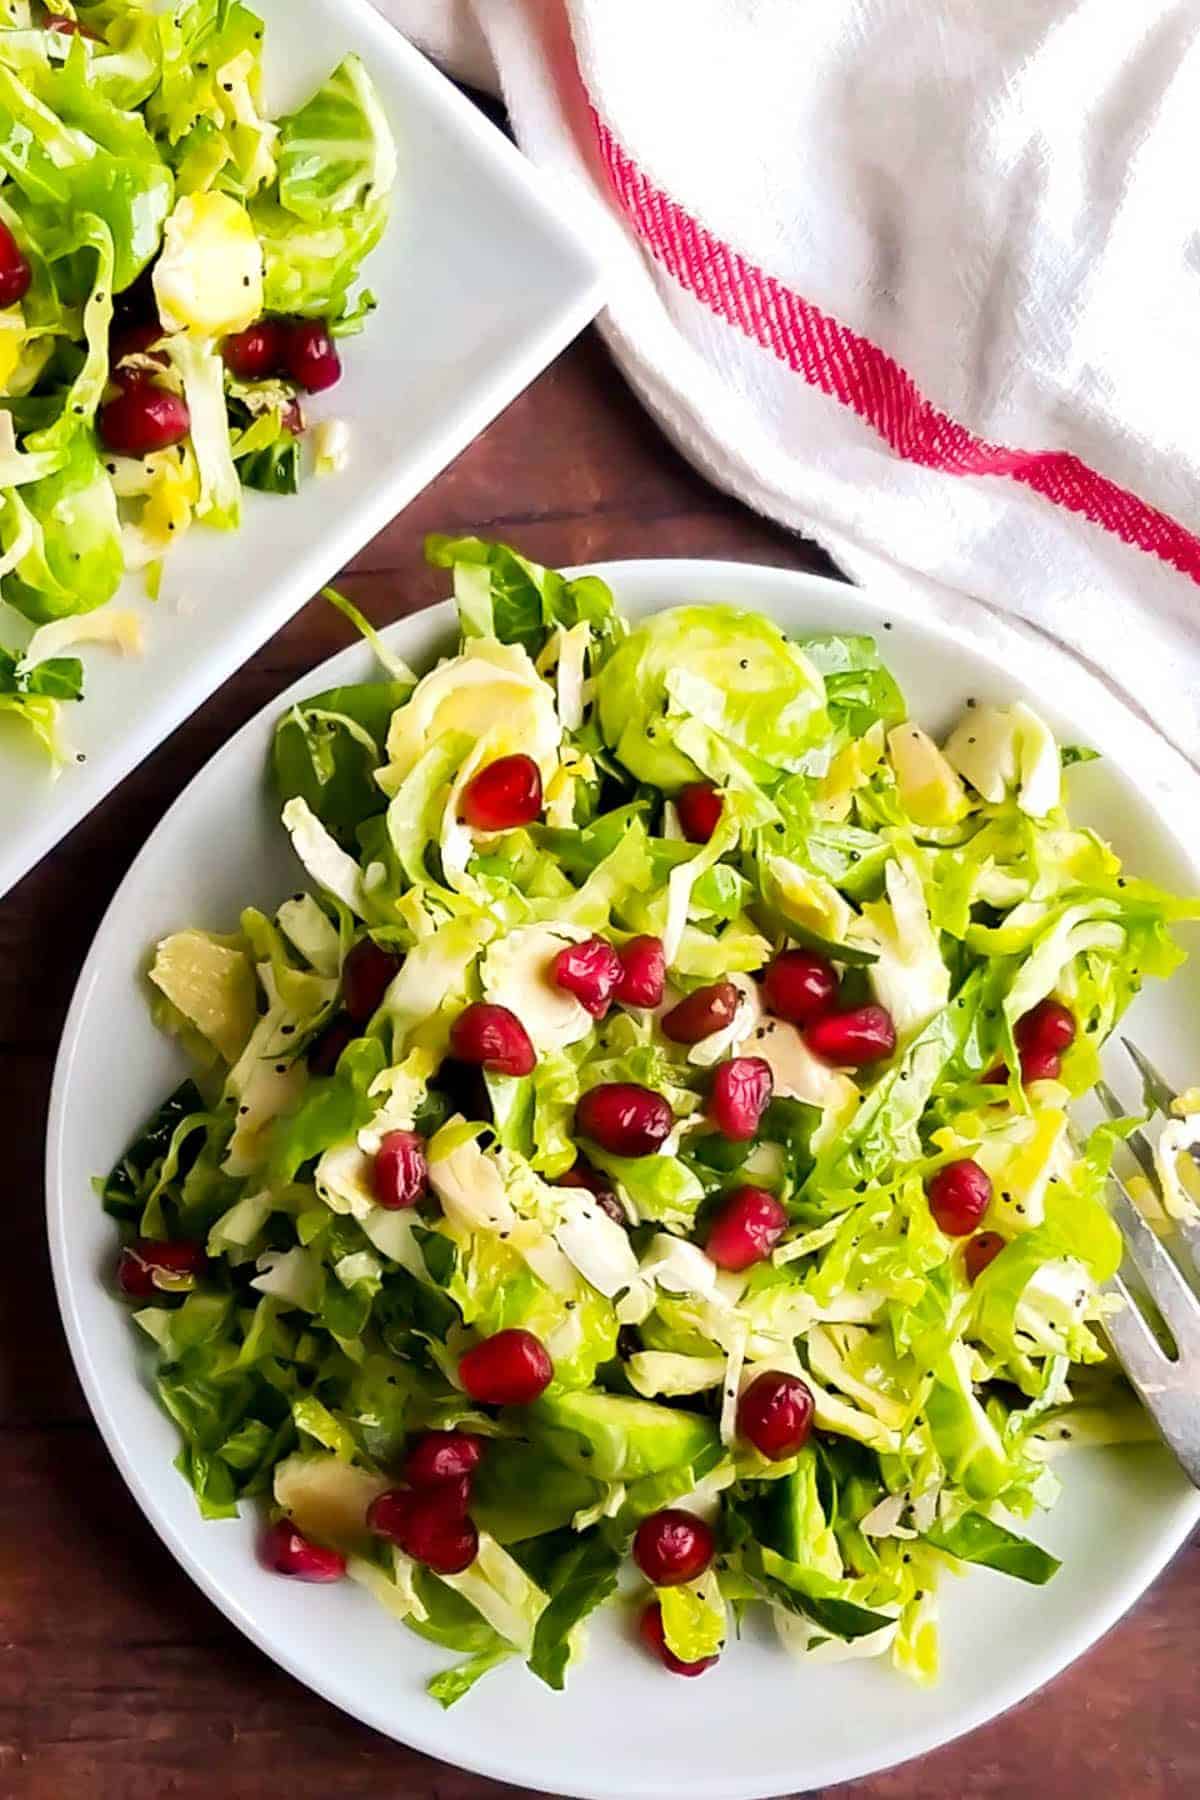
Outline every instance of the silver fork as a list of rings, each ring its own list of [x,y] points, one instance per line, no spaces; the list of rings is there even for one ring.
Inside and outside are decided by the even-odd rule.
[[[1124,1304],[1104,1321],[1107,1334],[1130,1382],[1189,1479],[1200,1488],[1200,1300],[1171,1253],[1156,1234],[1118,1176],[1114,1173],[1109,1180],[1110,1208],[1124,1240],[1126,1254],[1122,1269],[1107,1286]],[[1145,1101],[1168,1117],[1175,1094],[1146,1057],[1127,1040],[1123,1041],[1142,1078]],[[1173,1227],[1170,1242],[1183,1248],[1200,1272],[1200,1227],[1187,1223]],[[1157,1180],[1151,1142],[1137,1129],[1125,1142],[1148,1179]],[[1149,1322],[1138,1298],[1140,1288],[1148,1294],[1173,1341],[1173,1354]],[[1104,1081],[1096,1089],[1102,1105],[1112,1118],[1128,1117],[1128,1111]]]

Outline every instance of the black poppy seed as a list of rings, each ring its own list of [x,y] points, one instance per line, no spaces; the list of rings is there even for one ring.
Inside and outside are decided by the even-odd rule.
[[[233,84],[230,82],[221,83],[225,92],[233,92]]]
[[[78,752],[75,759],[78,763],[82,763],[86,761],[86,753]]]
[[[750,665],[748,659],[744,658],[739,660],[739,666],[744,670],[748,669]]]
[[[249,1110],[247,1105],[241,1105],[238,1109],[239,1115],[245,1115]]]
[[[278,1063],[276,1066],[275,1072],[279,1074],[283,1074],[287,1072],[287,1065],[283,1063]]]
[[[1127,883],[1125,878],[1119,877],[1117,880],[1117,886],[1122,889],[1126,887]]]
[[[296,1028],[294,1025],[286,1024],[281,1029],[283,1035],[289,1035],[293,1034]]]
[[[107,472],[111,475],[117,472],[116,466],[113,462],[106,465]]]
[[[904,1563],[911,1563],[911,1553],[903,1552],[902,1559]]]
[[[968,697],[965,703],[968,709],[974,709],[977,704],[975,697]]]
[[[885,621],[883,624],[883,630],[890,631],[893,627],[891,622]]]

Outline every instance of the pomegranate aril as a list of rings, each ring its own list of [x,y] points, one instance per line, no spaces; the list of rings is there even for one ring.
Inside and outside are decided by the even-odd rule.
[[[733,982],[725,980],[695,990],[664,1015],[661,1021],[662,1032],[673,1042],[689,1045],[695,1044],[732,1023],[741,998],[740,991]]]
[[[378,1008],[389,985],[402,966],[402,957],[383,949],[368,937],[356,944],[346,956],[341,973],[343,1004],[351,1019],[360,1024],[366,1024]]]
[[[721,794],[711,783],[697,782],[684,786],[676,798],[676,808],[684,835],[691,842],[704,843],[710,840],[721,817],[723,806]]]
[[[519,1328],[510,1328],[485,1339],[464,1354],[459,1365],[459,1376],[468,1395],[479,1404],[500,1405],[529,1405],[543,1393],[553,1378],[553,1362],[541,1341],[531,1333]]]
[[[601,1019],[607,1011],[622,975],[622,965],[616,950],[604,939],[597,936],[578,944],[568,946],[558,953],[553,962],[553,976],[557,985],[575,996],[591,1015]]]
[[[244,381],[262,380],[278,374],[282,366],[284,353],[284,333],[279,320],[261,319],[243,330],[224,338],[221,353],[226,366],[237,379]]]
[[[697,1677],[715,1665],[719,1657],[714,1655],[689,1662],[683,1661],[670,1650],[666,1642],[660,1602],[655,1601],[646,1607],[639,1622],[639,1633],[644,1644],[671,1673],[686,1677]]]
[[[859,1067],[885,1059],[895,1051],[896,1035],[891,1015],[879,1005],[866,1005],[849,1011],[825,1014],[809,1023],[804,1030],[805,1041],[813,1053],[839,1066]]]
[[[1077,1033],[1076,1019],[1067,1007],[1053,998],[1045,998],[1018,1020],[1014,1029],[1015,1040],[1022,1055],[1035,1050],[1060,1054],[1074,1043]]]
[[[428,1183],[428,1171],[424,1140],[416,1131],[396,1130],[384,1135],[374,1161],[372,1172],[373,1191],[378,1205],[387,1210],[400,1210],[416,1205],[426,1194]]]
[[[483,1439],[476,1434],[454,1430],[425,1432],[407,1453],[403,1468],[404,1479],[414,1488],[425,1488],[449,1482],[469,1482],[483,1456],[485,1445]]]
[[[967,1236],[974,1232],[987,1209],[992,1195],[992,1182],[984,1169],[972,1159],[964,1158],[945,1165],[932,1175],[925,1186],[930,1211],[938,1227],[948,1236]]]
[[[467,824],[480,831],[496,832],[519,828],[530,823],[540,815],[543,801],[541,777],[537,762],[525,754],[512,754],[498,759],[484,766],[467,782],[462,795],[462,814]]]
[[[788,1222],[788,1215],[778,1199],[766,1190],[747,1184],[737,1189],[724,1201],[713,1222],[705,1246],[708,1257],[722,1269],[739,1272],[767,1258],[782,1238]]]
[[[1034,1045],[1020,1052],[1020,1066],[1023,1084],[1038,1080],[1057,1080],[1061,1073],[1061,1057],[1057,1051],[1042,1045]]]
[[[737,1412],[738,1432],[769,1460],[778,1461],[793,1455],[803,1447],[811,1431],[814,1403],[811,1391],[803,1380],[790,1374],[768,1371],[755,1378],[741,1394]]]
[[[171,1279],[194,1278],[204,1274],[208,1266],[208,1259],[201,1244],[190,1240],[153,1240],[139,1239],[122,1250],[118,1263],[117,1278],[122,1291],[131,1297],[144,1298],[172,1292]],[[154,1279],[156,1271],[166,1278],[162,1286]]]
[[[824,956],[802,949],[781,951],[767,968],[763,985],[763,994],[767,1008],[776,1015],[803,1027],[835,1009],[839,993],[840,978],[832,963]]]
[[[718,1065],[714,1071],[706,1109],[709,1118],[723,1135],[736,1142],[750,1141],[754,1136],[773,1094],[773,1078],[770,1065],[760,1057],[736,1057]]]
[[[116,454],[137,457],[175,446],[186,437],[190,429],[190,415],[184,399],[143,376],[126,382],[121,391],[100,410],[97,422],[99,434],[105,446]]]
[[[278,1573],[309,1582],[326,1583],[341,1579],[346,1574],[346,1559],[340,1552],[314,1543],[302,1534],[286,1517],[269,1526],[262,1541],[261,1556],[266,1566]]]
[[[29,288],[32,277],[31,267],[7,224],[0,220],[0,306],[7,307],[15,304],[23,299]]]
[[[343,1051],[361,1033],[347,1014],[343,1013],[335,1016],[309,1045],[306,1054],[306,1062],[309,1072],[317,1076],[333,1076]]]
[[[342,373],[340,357],[324,322],[319,320],[301,320],[282,326],[282,359],[286,372],[299,387],[310,393],[325,391],[337,383]]]
[[[585,1189],[594,1195],[599,1208],[616,1223],[627,1229],[628,1219],[614,1189],[604,1176],[583,1162],[577,1162],[573,1167],[557,1178],[556,1185]]]
[[[156,318],[126,326],[112,334],[109,347],[110,377],[115,383],[125,386],[132,382],[145,379],[145,370],[131,369],[123,366],[128,358],[151,356],[153,361],[163,367],[169,366],[169,357],[165,351],[153,349],[164,336],[163,328]]]
[[[367,1525],[372,1531],[393,1541],[409,1556],[441,1575],[460,1574],[474,1561],[478,1551],[478,1530],[463,1508],[465,1484],[447,1482],[422,1489],[391,1489],[376,1497],[367,1510]]]
[[[623,1005],[651,1008],[661,1005],[665,987],[665,958],[662,941],[655,936],[643,935],[632,939],[618,952],[622,971],[613,997]]]
[[[529,1036],[518,1018],[506,1007],[485,1002],[475,1002],[468,1006],[455,1020],[451,1028],[450,1042],[453,1055],[462,1062],[481,1066],[488,1072],[520,1077],[530,1074],[536,1063],[536,1056]]]
[[[632,1083],[613,1083],[598,1085],[583,1095],[576,1108],[576,1126],[578,1131],[610,1154],[631,1157],[647,1155],[658,1150],[674,1126],[674,1114],[666,1099],[652,1090]]]
[[[43,29],[62,35],[79,35],[93,42],[100,42],[104,41],[98,33],[76,20],[66,19],[55,19],[46,21]]]
[[[968,1281],[973,1284],[1006,1246],[1006,1241],[998,1232],[986,1231],[971,1237],[964,1247],[964,1266]]]
[[[707,1522],[681,1508],[668,1508],[644,1518],[637,1531],[633,1545],[634,1560],[647,1579],[658,1587],[677,1585],[699,1578],[710,1565],[716,1550],[715,1535]]]

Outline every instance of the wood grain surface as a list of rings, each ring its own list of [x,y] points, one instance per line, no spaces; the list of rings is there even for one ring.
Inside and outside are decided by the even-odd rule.
[[[319,601],[299,615],[0,905],[0,1106],[7,1166],[0,1216],[0,1800],[318,1800],[397,1795],[413,1800],[496,1800],[513,1791],[426,1760],[346,1718],[272,1666],[191,1585],[146,1524],[102,1449],[70,1367],[50,1282],[41,1203],[43,1137],[53,1057],[74,981],[97,923],[131,860],[172,800],[227,736],[294,679],[349,641],[346,623]],[[431,488],[354,561],[344,588],[379,625],[441,597],[445,577],[422,566],[421,541],[428,529],[502,534],[547,564],[677,554],[764,561],[794,568],[827,568],[820,553],[718,496],[681,462],[637,408],[593,336],[575,345]],[[1052,1687],[997,1723],[926,1759],[839,1791],[849,1800],[1133,1800],[1200,1795],[1200,1545],[1193,1542],[1130,1617]],[[804,1742],[797,1742],[796,1771],[803,1788]]]

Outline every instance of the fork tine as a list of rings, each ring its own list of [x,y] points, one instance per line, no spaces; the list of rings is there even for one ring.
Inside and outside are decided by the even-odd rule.
[[[1139,1048],[1124,1036],[1121,1041],[1138,1071],[1142,1081],[1145,1099],[1166,1116],[1171,1116],[1171,1107],[1178,1096],[1161,1074]]]
[[[1113,1214],[1131,1258],[1182,1354],[1186,1351],[1200,1354],[1200,1305],[1187,1281],[1117,1177],[1110,1176],[1110,1189]]]
[[[1141,1130],[1134,1130],[1124,1139],[1145,1174],[1152,1181],[1157,1177],[1152,1148]],[[1095,1091],[1104,1109],[1113,1121],[1131,1116],[1108,1084],[1102,1079],[1097,1082]]]
[[[1131,1383],[1152,1409],[1154,1396],[1160,1391],[1170,1366],[1165,1353],[1123,1278],[1118,1273],[1106,1286],[1107,1291],[1115,1292],[1123,1302],[1122,1310],[1104,1315],[1104,1329],[1114,1348]]]

